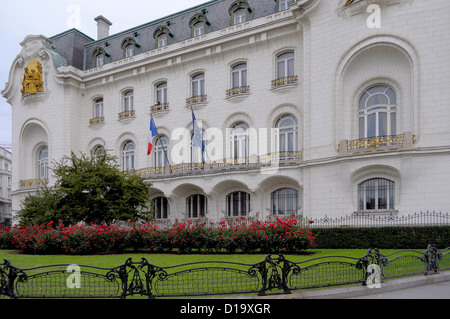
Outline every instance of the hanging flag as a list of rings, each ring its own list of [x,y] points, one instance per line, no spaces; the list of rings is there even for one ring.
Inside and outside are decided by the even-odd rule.
[[[197,122],[195,115],[191,106],[193,125],[194,134],[193,139],[193,146],[201,147],[202,149],[203,151],[205,147],[205,146],[203,142],[202,133],[199,128]]]
[[[150,155],[152,151],[153,147],[153,145],[152,141],[154,137],[158,135],[157,129],[155,123],[154,125],[153,117],[151,117],[150,124],[150,130],[148,140],[148,146],[147,155]]]

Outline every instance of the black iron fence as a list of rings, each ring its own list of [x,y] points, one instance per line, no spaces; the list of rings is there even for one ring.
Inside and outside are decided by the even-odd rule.
[[[7,259],[0,266],[0,296],[16,299],[23,298],[125,298],[133,296],[152,298],[188,296],[205,296],[239,294],[288,294],[297,290],[356,284],[368,285],[379,284],[388,279],[416,275],[432,275],[444,270],[450,270],[450,247],[440,251],[435,245],[429,245],[426,251],[403,250],[387,255],[381,254],[378,249],[369,249],[364,257],[358,258],[342,256],[331,256],[314,258],[299,262],[288,261],[283,254],[269,255],[261,262],[254,264],[220,261],[209,261],[189,263],[166,267],[155,266],[143,258],[137,262],[128,259],[124,264],[114,268],[104,268],[91,266],[62,264],[23,269],[15,267]]]
[[[443,226],[450,225],[450,214],[433,211],[428,211],[424,212],[418,212],[410,214],[404,214],[400,215],[394,212],[378,212],[374,213],[360,212],[356,212],[351,215],[336,217],[328,217],[310,218],[302,216],[298,217],[301,222],[311,228],[324,228],[347,227],[393,227],[422,226]]]

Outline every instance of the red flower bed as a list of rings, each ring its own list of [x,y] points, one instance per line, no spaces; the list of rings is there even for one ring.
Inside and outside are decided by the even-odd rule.
[[[257,221],[249,223],[244,220],[237,219],[230,224],[224,221],[216,224],[212,223],[198,223],[189,222],[177,223],[170,227],[159,227],[155,224],[146,224],[128,223],[124,226],[106,225],[78,225],[66,226],[62,224],[56,225],[52,223],[45,225],[24,226],[0,229],[0,248],[17,249],[25,253],[40,254],[83,254],[120,253],[126,250],[164,252],[174,252],[185,253],[194,251],[205,253],[218,253],[222,252],[233,253],[241,252],[246,253],[297,253],[317,246],[312,232],[298,225],[296,219],[278,219],[273,222],[266,222]]]

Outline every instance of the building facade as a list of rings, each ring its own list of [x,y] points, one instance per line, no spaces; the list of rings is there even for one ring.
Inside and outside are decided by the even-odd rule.
[[[12,226],[12,202],[11,197],[12,175],[12,155],[9,151],[4,148],[0,147],[0,227]]]
[[[123,170],[143,176],[152,186],[152,198],[156,206],[158,219],[176,220],[203,218],[218,220],[227,217],[253,217],[264,219],[270,215],[339,216],[352,214],[399,215],[424,210],[450,211],[450,124],[450,57],[450,23],[447,17],[450,7],[448,0],[334,0],[216,0],[114,35],[109,34],[110,21],[102,16],[97,17],[98,37],[93,39],[74,29],[49,37],[30,35],[21,43],[22,50],[12,64],[8,82],[2,94],[13,107],[13,153],[12,204],[15,213],[24,197],[43,182],[52,184],[50,163],[72,152],[93,153],[106,151],[118,157]],[[158,131],[155,137],[149,128],[151,121]],[[154,148],[147,154],[149,140]]]

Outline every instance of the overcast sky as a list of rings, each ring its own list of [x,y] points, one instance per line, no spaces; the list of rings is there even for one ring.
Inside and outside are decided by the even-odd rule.
[[[79,30],[92,38],[97,39],[97,29],[94,17],[102,15],[113,23],[109,34],[114,34],[168,15],[208,2],[210,0],[169,0],[165,1],[145,0],[99,0],[95,1],[89,0],[65,0],[39,1],[24,0],[20,1],[3,1],[0,13],[0,38],[2,42],[2,51],[0,57],[0,91],[4,89],[9,76],[10,69],[14,59],[21,51],[20,43],[26,36],[31,34],[36,35],[41,34],[50,37],[75,27]],[[0,144],[12,142],[11,131],[11,107],[1,95],[0,98]]]

